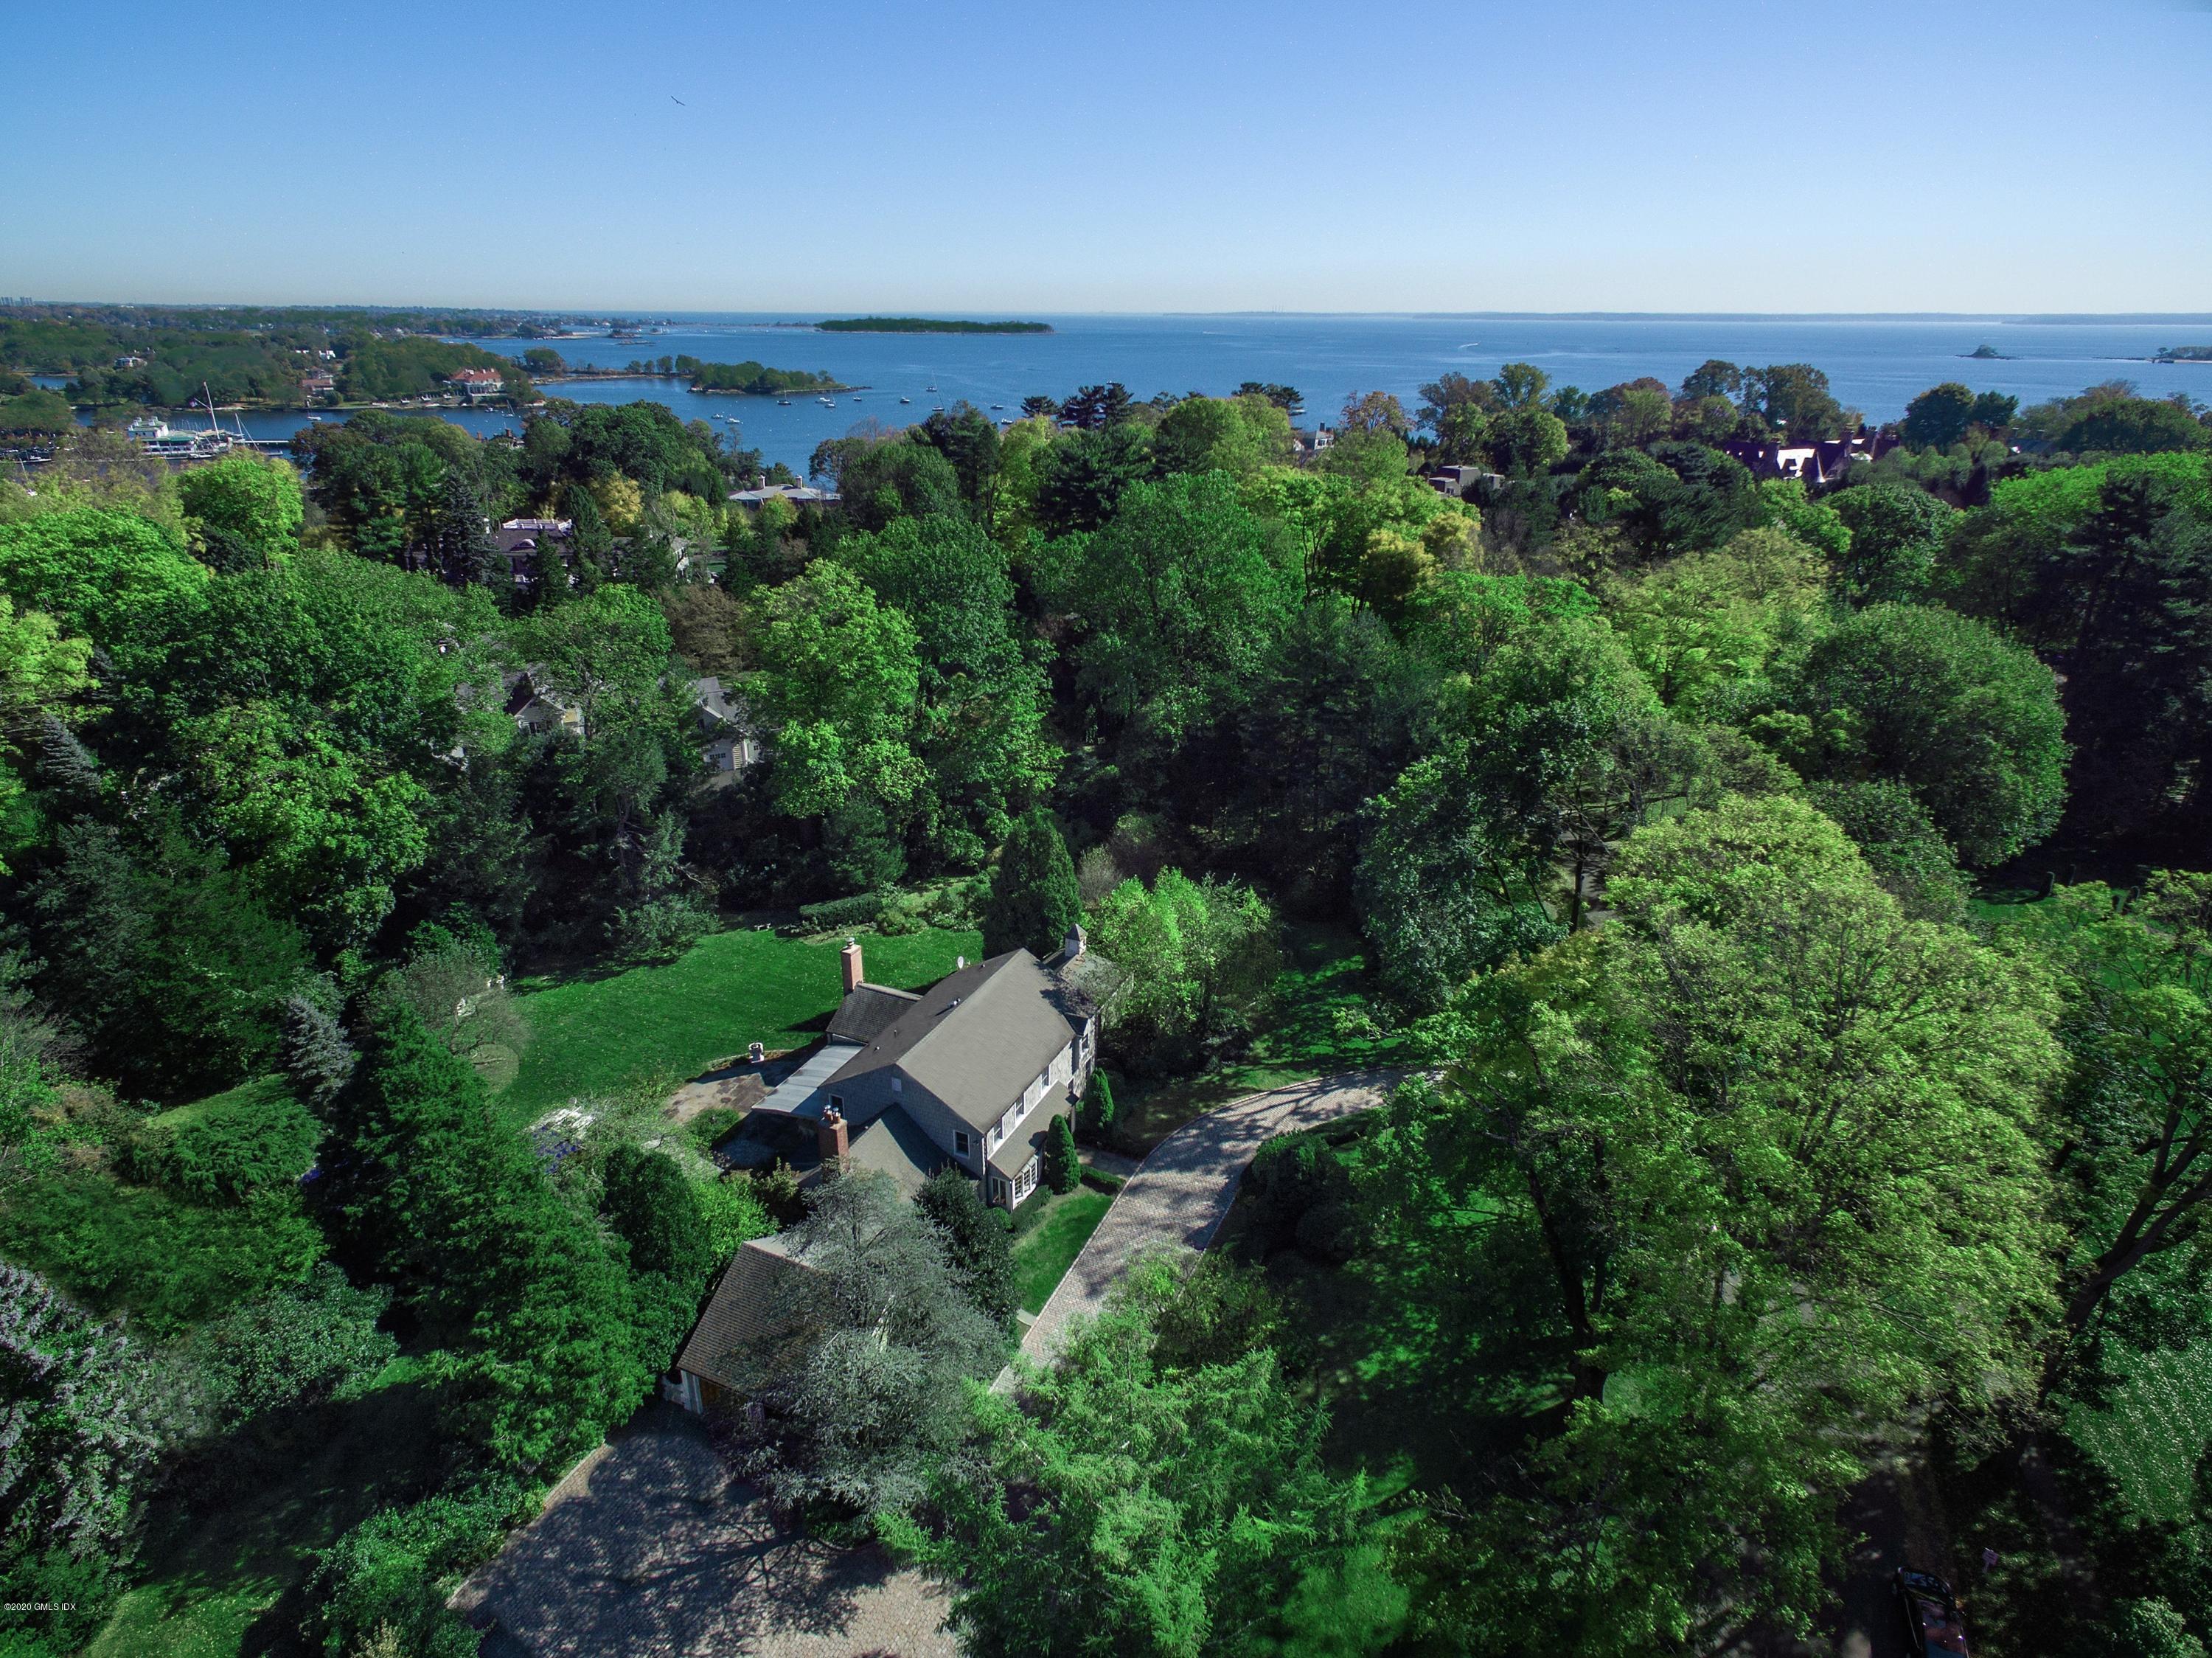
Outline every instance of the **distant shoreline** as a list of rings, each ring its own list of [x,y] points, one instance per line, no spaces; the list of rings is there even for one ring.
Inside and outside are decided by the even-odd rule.
[[[812,325],[818,332],[896,334],[1048,334],[1055,332],[1048,323],[1015,320],[985,322],[906,317],[870,317],[829,320]]]
[[[540,387],[578,381],[605,381],[628,380],[678,381],[686,382],[686,389],[695,394],[780,397],[825,394],[871,389],[867,384],[829,383],[758,391],[744,388],[701,386],[688,372],[621,369],[570,369],[559,374],[532,375],[532,384]]]

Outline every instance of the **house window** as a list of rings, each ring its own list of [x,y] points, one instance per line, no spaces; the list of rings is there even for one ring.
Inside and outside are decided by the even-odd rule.
[[[843,1102],[840,1094],[831,1094],[829,1097],[829,1108],[842,1112]]]
[[[890,1079],[890,1088],[894,1094],[902,1094],[902,1078],[895,1076]]]
[[[1006,1199],[1006,1181],[994,1174],[990,1180],[991,1197],[994,1203],[1000,1202]]]
[[[964,1158],[971,1155],[971,1136],[965,1131],[955,1131],[955,1149],[957,1155]]]
[[[1025,1199],[1036,1186],[1041,1161],[1034,1156],[1016,1176],[1013,1187],[1013,1202],[1018,1204]]]

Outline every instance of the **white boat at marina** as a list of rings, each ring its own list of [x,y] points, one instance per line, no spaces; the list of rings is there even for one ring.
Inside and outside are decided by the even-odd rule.
[[[141,416],[125,426],[126,436],[137,442],[145,454],[167,460],[191,461],[217,458],[238,446],[241,439],[214,424],[210,415],[210,426],[204,430],[173,428],[153,416]]]

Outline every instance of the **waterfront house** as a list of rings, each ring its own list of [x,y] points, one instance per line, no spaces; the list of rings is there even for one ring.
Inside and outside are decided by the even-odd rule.
[[[1803,442],[1736,440],[1725,442],[1719,447],[1759,479],[1798,479],[1811,486],[1826,486],[1838,482],[1854,461],[1876,460],[1897,446],[1899,439],[1888,434],[1872,432],[1863,426],[1849,438]]]
[[[731,493],[726,499],[746,511],[757,512],[770,499],[780,500],[796,508],[835,506],[841,499],[836,491],[821,490],[809,486],[772,485],[763,483],[755,487]]]
[[[458,370],[447,376],[448,386],[473,399],[499,394],[503,387],[503,378],[497,370],[480,368],[468,368]]]

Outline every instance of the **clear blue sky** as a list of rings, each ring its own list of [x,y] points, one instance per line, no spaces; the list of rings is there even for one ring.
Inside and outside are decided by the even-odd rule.
[[[48,3],[0,3],[0,292],[57,298],[425,303],[662,309],[1054,311],[1190,309],[2153,310],[2212,308],[2212,9],[2177,0],[1826,7],[1700,3],[1182,4],[672,4]]]

